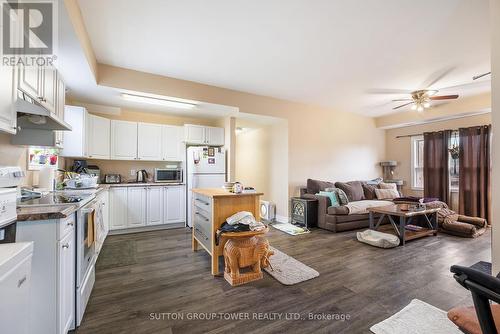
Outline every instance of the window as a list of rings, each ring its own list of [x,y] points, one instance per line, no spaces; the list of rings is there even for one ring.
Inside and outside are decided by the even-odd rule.
[[[57,149],[38,147],[30,147],[28,151],[28,170],[39,170],[45,167],[58,168],[58,151]]]
[[[453,191],[458,191],[459,185],[459,139],[458,131],[453,131],[450,140],[448,147],[449,157],[449,168],[450,190]]]
[[[411,139],[411,149],[412,153],[411,170],[411,185],[412,189],[417,190],[423,190],[424,183],[423,180],[423,167],[424,141],[423,136],[412,136]]]

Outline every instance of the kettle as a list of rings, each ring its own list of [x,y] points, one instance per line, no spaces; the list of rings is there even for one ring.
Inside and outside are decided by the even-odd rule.
[[[148,174],[146,170],[138,170],[136,174],[136,182],[147,182],[148,176]]]

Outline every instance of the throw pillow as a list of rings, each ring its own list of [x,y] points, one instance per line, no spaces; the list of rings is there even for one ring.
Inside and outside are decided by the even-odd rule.
[[[362,185],[364,193],[365,199],[368,200],[373,200],[377,198],[376,195],[375,190],[377,189],[374,185],[366,184],[363,183]]]
[[[378,185],[383,181],[382,178],[378,177],[380,178],[376,178],[371,180],[366,181],[366,184],[371,185],[377,186]]]
[[[316,194],[316,195],[328,197],[330,200],[330,206],[333,207],[337,207],[340,205],[336,194],[335,192],[325,191],[320,191],[320,192]]]
[[[349,203],[349,200],[347,196],[344,191],[338,188],[333,187],[331,188],[326,188],[325,191],[330,191],[335,192],[339,200],[340,205],[345,205]]]
[[[325,190],[326,188],[333,187],[333,183],[325,181],[316,180],[312,179],[308,179],[307,182],[307,193],[311,194],[315,194]]]
[[[397,191],[397,185],[394,183],[386,183],[382,182],[380,183],[379,184],[379,188],[382,189],[393,189]]]
[[[399,197],[399,193],[397,190],[391,189],[375,189],[375,191],[377,199],[383,200],[386,199],[393,199]]]
[[[355,201],[364,200],[365,198],[363,189],[361,181],[351,181],[346,183],[342,182],[337,182],[335,183],[335,187],[343,190],[347,196],[350,202],[351,201]]]

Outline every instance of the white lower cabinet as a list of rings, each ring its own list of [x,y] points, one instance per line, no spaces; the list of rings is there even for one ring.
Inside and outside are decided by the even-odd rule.
[[[164,187],[164,223],[177,223],[185,221],[185,195],[184,186],[173,186],[169,187]]]
[[[179,185],[165,186],[159,185],[151,185],[143,187],[141,186],[117,187],[111,187],[109,194],[109,198],[110,230],[122,230],[141,227],[165,225],[175,223],[185,223],[185,185]]]
[[[75,282],[74,265],[76,248],[74,229],[73,232],[66,235],[63,239],[58,242],[58,306],[58,313],[59,333],[67,333],[73,326],[75,319],[75,314],[74,310],[75,304]]]
[[[163,222],[164,207],[163,204],[163,187],[151,187],[147,189],[147,225],[155,225],[162,224]]]
[[[138,187],[129,187],[127,192],[128,212],[127,214],[128,218],[128,223],[127,227],[132,228],[137,227],[141,227],[146,225],[146,188]]]
[[[110,230],[113,230],[127,228],[127,211],[128,213],[127,204],[127,187],[117,187],[110,189],[109,198],[109,202],[110,206],[109,210],[110,218]]]

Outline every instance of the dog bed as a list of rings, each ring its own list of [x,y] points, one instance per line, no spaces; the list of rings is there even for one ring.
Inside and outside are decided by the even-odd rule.
[[[362,232],[357,232],[357,240],[364,243],[377,247],[382,248],[391,248],[396,247],[400,244],[400,240],[398,236],[369,229]]]

